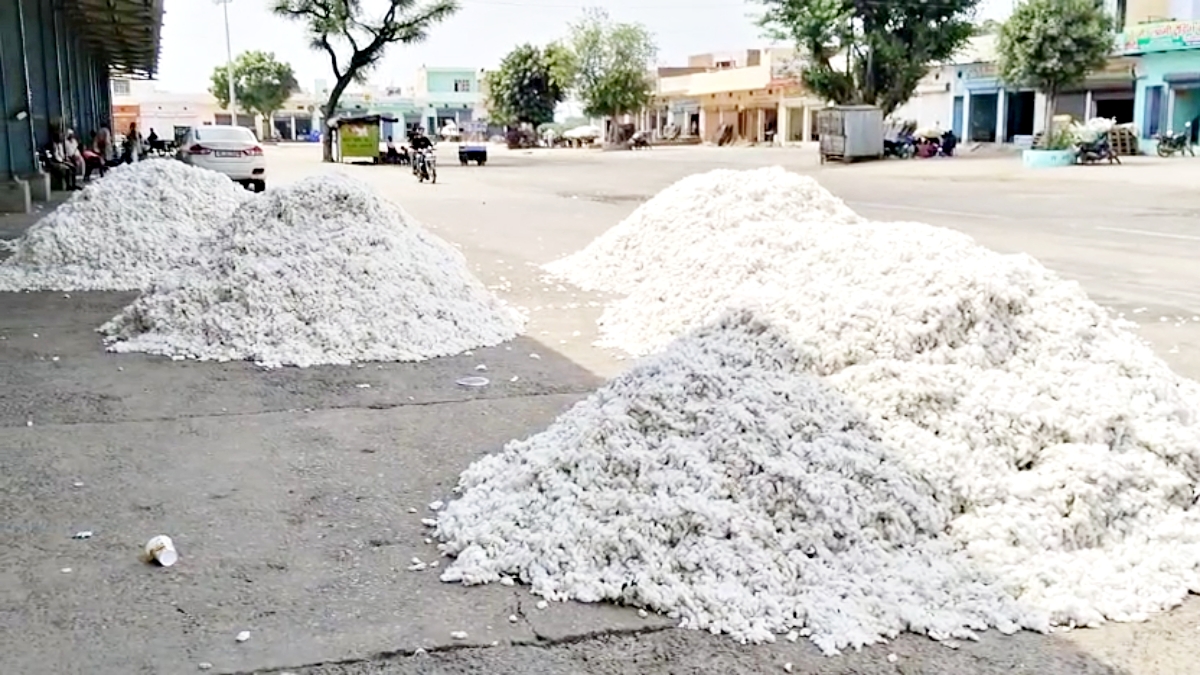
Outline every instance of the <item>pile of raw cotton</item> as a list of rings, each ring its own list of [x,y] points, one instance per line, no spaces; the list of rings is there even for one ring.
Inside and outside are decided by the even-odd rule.
[[[907,469],[929,481],[939,502],[951,510],[948,534],[977,568],[995,577],[1024,607],[1046,612],[1056,624],[1094,625],[1107,620],[1133,620],[1177,605],[1188,592],[1200,590],[1200,512],[1195,505],[1200,469],[1200,386],[1173,373],[1126,325],[1089,300],[1077,284],[1064,281],[1027,256],[1006,256],[984,249],[962,234],[918,223],[828,223],[812,217],[808,221],[746,222],[694,245],[676,245],[665,220],[657,243],[643,248],[584,249],[593,261],[622,257],[656,261],[629,295],[608,307],[601,321],[604,344],[649,354],[731,306],[755,306],[763,318],[780,326],[811,359],[804,370],[822,376],[860,409]],[[608,266],[613,270],[638,267],[633,261]],[[599,278],[595,267],[584,266],[587,276]]]
[[[784,334],[739,311],[677,341],[663,353],[634,367],[567,412],[545,431],[474,463],[460,478],[461,495],[439,517],[437,530],[445,551],[457,556],[442,579],[482,584],[510,577],[531,585],[534,592],[555,600],[612,601],[644,607],[679,618],[682,626],[727,633],[746,641],[760,642],[797,628],[828,653],[878,642],[906,630],[942,637],[970,638],[981,628],[1046,628],[1046,619],[1020,608],[940,537],[951,515],[924,481],[907,472],[838,392],[803,372],[808,363]]]
[[[717,170],[684,178],[643,204],[632,214],[580,252],[546,266],[547,271],[587,290],[599,290],[625,293],[634,289],[681,250],[689,250],[695,247],[707,248],[712,238],[746,223],[769,221],[852,223],[861,221],[860,217],[811,178],[772,167],[749,171]],[[697,270],[696,276],[704,276],[704,270]]]
[[[417,361],[502,343],[522,330],[522,317],[504,305],[471,274],[461,253],[427,232],[400,208],[379,198],[367,186],[340,175],[314,177],[267,193],[243,205],[220,227],[201,267],[156,285],[102,328],[111,351],[148,353],[205,360],[252,360],[264,366],[342,364],[357,361]]]
[[[214,227],[251,195],[224,175],[171,160],[151,160],[117,167],[81,191],[29,229],[24,236],[12,243],[12,255],[0,264],[0,290],[140,290],[170,271],[196,266],[201,244],[212,235]]]

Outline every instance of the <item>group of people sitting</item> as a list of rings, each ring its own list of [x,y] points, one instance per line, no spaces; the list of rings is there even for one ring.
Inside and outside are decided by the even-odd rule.
[[[64,134],[60,129],[51,129],[51,140],[41,154],[45,169],[61,180],[64,190],[80,190],[79,180],[91,180],[93,173],[105,174],[109,168],[141,159],[144,142],[137,128],[136,123],[132,123],[122,149],[117,147],[108,128],[102,128],[93,134],[92,142],[85,146],[81,145],[73,129],[67,129]],[[156,136],[151,129],[151,137]]]

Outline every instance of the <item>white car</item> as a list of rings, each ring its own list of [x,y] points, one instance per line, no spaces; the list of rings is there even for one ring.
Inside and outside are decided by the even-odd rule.
[[[262,192],[266,187],[266,164],[263,150],[254,134],[248,128],[232,126],[204,126],[192,128],[181,142],[178,154],[179,159],[194,166],[211,170],[227,175],[233,180],[256,192]]]

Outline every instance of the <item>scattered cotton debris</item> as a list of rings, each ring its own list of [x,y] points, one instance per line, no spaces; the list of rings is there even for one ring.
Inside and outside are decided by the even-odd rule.
[[[521,332],[523,319],[484,288],[468,270],[463,255],[426,231],[402,209],[379,198],[367,186],[339,174],[311,178],[265,193],[236,210],[219,229],[203,267],[162,281],[101,328],[111,351],[148,353],[205,360],[252,360],[264,366],[342,364],[358,361],[418,361],[503,342]]]
[[[240,631],[236,636],[236,641],[240,643],[245,642],[249,640],[251,635],[249,631]]]
[[[452,639],[457,640],[466,640],[468,637],[468,633],[464,631],[453,631],[450,635]]]
[[[802,369],[824,377],[863,412],[908,471],[930,482],[938,501],[953,514],[947,533],[980,572],[994,576],[1022,606],[1046,614],[1054,625],[1094,626],[1107,620],[1134,621],[1173,607],[1200,584],[1200,510],[1194,504],[1194,487],[1200,477],[1200,385],[1175,375],[1125,321],[1114,319],[1072,282],[1066,282],[1027,256],[1008,256],[989,251],[961,233],[917,223],[880,223],[803,215],[734,221],[704,191],[771,190],[731,184],[763,182],[761,172],[693,177],[694,196],[626,220],[579,253],[551,266],[553,271],[586,286],[629,293],[609,305],[600,320],[601,344],[636,354],[651,354],[730,307],[751,306],[767,321],[782,327],[810,359]],[[713,212],[711,226],[672,214]],[[827,203],[813,197],[814,212],[829,211]]]
[[[440,578],[475,585],[514,576],[530,580],[533,592],[550,600],[617,601],[679,618],[682,626],[729,633],[738,639],[761,642],[794,628],[811,626],[814,642],[826,652],[875,643],[906,629],[941,637],[966,635],[985,626],[1042,628],[1045,620],[1023,612],[940,538],[951,513],[874,438],[873,432],[835,391],[802,372],[805,361],[784,336],[745,313],[736,313],[678,342],[614,380],[558,419],[548,430],[473,463],[461,476],[462,496],[440,512],[438,532],[445,553],[456,556]]]
[[[201,246],[213,236],[217,225],[252,195],[220,173],[192,167],[173,160],[151,160],[113,168],[105,177],[90,184],[37,223],[13,244],[13,255],[0,263],[0,290],[141,290],[168,273],[199,265]]]
[[[549,605],[547,601],[542,600],[536,603],[536,608],[540,610],[544,610],[548,608]]]
[[[93,531],[79,531],[73,535],[73,539],[80,540],[84,540],[89,539],[93,537]]]
[[[898,662],[899,658],[896,654],[892,653],[893,654],[889,654],[886,658],[889,663],[894,663]]]
[[[444,502],[441,500],[435,500],[428,505],[429,510],[436,511],[440,510],[444,506]]]

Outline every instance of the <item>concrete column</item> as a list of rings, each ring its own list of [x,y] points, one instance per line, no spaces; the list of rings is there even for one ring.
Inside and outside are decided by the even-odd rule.
[[[296,118],[294,114],[290,118],[290,132],[291,140],[296,140],[297,136],[297,131]]]
[[[1174,117],[1176,98],[1176,90],[1168,84],[1167,89],[1167,101],[1166,99],[1167,112],[1166,129],[1160,130],[1160,133],[1174,133]]]
[[[0,20],[0,88],[4,117],[0,122],[0,144],[5,156],[0,168],[7,180],[41,171],[36,159],[32,115],[30,109],[30,84],[26,61],[23,35],[24,27],[22,4],[20,0],[0,0],[0,16],[17,17],[16,21]],[[18,120],[15,115],[25,111],[25,119]]]
[[[966,142],[970,142],[970,114],[971,106],[970,104],[971,94],[970,90],[965,90],[963,96],[962,136],[962,141]]]
[[[790,141],[791,131],[789,110],[785,103],[781,101],[778,105],[777,110],[776,139],[777,144],[781,146]]]
[[[808,105],[804,105],[802,117],[803,119],[802,140],[807,143],[812,141],[812,107]]]
[[[756,108],[755,137],[755,143],[761,143],[765,141],[765,110],[761,108]]]
[[[1005,142],[1005,138],[1007,118],[1007,90],[1001,89],[997,96],[996,142],[1001,143]]]
[[[1085,93],[1084,122],[1091,119],[1094,115],[1093,104],[1093,95],[1092,90],[1088,89]]]

